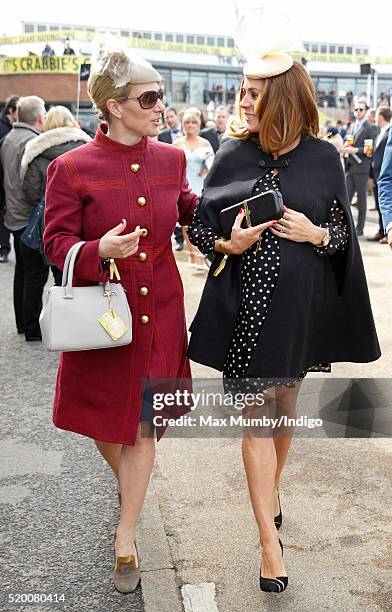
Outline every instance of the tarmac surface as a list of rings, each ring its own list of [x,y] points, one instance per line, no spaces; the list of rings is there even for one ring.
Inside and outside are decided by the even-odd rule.
[[[175,439],[166,437],[158,444],[156,465],[139,526],[138,547],[142,565],[142,588],[133,595],[122,596],[114,591],[112,581],[114,531],[119,511],[114,479],[90,439],[56,429],[51,422],[51,409],[58,356],[33,343],[27,343],[15,331],[12,304],[13,263],[0,266],[1,392],[0,492],[1,532],[1,584],[0,610],[116,612],[120,611],[185,612],[326,611],[390,611],[392,607],[392,497],[391,489],[392,443],[390,438],[333,439],[295,438],[281,484],[283,523],[280,534],[285,547],[285,562],[289,577],[289,588],[279,596],[262,594],[258,587],[260,549],[243,470],[239,439]],[[374,364],[338,364],[333,367],[334,377],[391,377],[392,351],[391,299],[392,253],[387,246],[361,240],[373,309],[383,354]],[[190,271],[182,252],[177,257],[184,283],[188,323],[193,319],[206,274]],[[64,602],[11,603],[8,596],[20,593],[64,595]],[[193,363],[193,376],[201,378],[219,378],[220,374]],[[376,233],[375,213],[370,212],[365,234]]]

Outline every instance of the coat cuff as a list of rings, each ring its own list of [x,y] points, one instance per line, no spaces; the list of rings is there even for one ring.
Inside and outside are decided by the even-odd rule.
[[[109,278],[109,273],[104,268],[98,252],[99,248],[100,239],[86,242],[81,248],[78,255],[75,265],[75,275],[79,278],[99,282],[106,282]]]

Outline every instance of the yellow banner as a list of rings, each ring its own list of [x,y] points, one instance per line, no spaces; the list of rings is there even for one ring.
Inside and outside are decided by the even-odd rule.
[[[56,73],[61,74],[74,73],[78,73],[81,64],[90,62],[90,57],[66,56],[40,57],[41,56],[29,56],[27,57],[18,57],[0,58],[0,74],[23,74]]]
[[[124,43],[132,48],[145,48],[183,53],[211,55],[219,57],[241,57],[240,51],[236,48],[170,42],[151,40],[145,38],[119,37]],[[34,43],[42,43],[60,41],[64,42],[68,38],[72,41],[90,41],[96,37],[98,33],[82,30],[61,30],[19,35],[17,36],[0,36],[0,45],[4,45]],[[369,63],[388,64],[392,63],[392,57],[382,57],[334,54],[308,53],[305,52],[301,54],[294,53],[293,56],[297,58],[304,56],[308,61],[327,62],[350,63]],[[69,72],[72,70],[60,70],[63,72]]]

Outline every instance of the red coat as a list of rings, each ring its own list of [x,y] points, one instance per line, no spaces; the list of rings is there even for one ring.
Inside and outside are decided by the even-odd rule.
[[[81,239],[87,241],[80,251],[74,273],[75,284],[84,285],[105,281],[109,275],[98,255],[99,239],[111,228],[126,219],[128,233],[138,225],[148,230],[148,236],[140,239],[138,252],[126,259],[116,259],[122,283],[126,290],[133,318],[133,341],[129,346],[99,350],[63,353],[60,360],[54,404],[53,421],[56,426],[106,442],[134,444],[141,411],[141,386],[144,378],[173,378],[190,377],[190,367],[186,357],[187,341],[182,284],[171,247],[171,238],[177,219],[181,225],[188,225],[198,199],[187,184],[185,155],[181,149],[146,138],[133,147],[121,144],[105,136],[106,127],[104,123],[98,130],[95,140],[59,157],[50,164],[48,171],[45,220],[46,226],[44,238],[47,255],[54,264],[62,269],[69,247]]]

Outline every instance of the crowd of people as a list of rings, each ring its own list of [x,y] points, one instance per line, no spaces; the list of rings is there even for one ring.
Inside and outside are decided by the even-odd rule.
[[[344,124],[341,120],[336,121],[334,127],[330,121],[323,127],[323,137],[335,145],[341,157],[342,164],[346,174],[346,181],[349,200],[358,212],[356,231],[358,236],[363,236],[368,207],[367,202],[368,193],[373,195],[375,207],[378,213],[378,231],[372,236],[368,236],[366,240],[379,242],[384,245],[388,242],[380,210],[378,194],[378,185],[385,149],[389,134],[392,116],[392,112],[390,106],[380,106],[376,109],[370,109],[364,100],[358,100],[353,111],[353,119]]]

